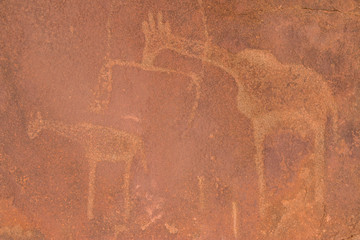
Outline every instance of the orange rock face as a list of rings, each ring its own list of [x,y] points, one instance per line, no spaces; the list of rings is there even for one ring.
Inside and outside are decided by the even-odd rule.
[[[359,87],[360,45],[360,6],[357,0],[314,1],[300,0],[293,1],[177,0],[121,0],[93,1],[75,0],[47,1],[43,0],[17,1],[0,1],[0,239],[132,239],[225,240],[272,239],[327,240],[360,239],[360,92]]]

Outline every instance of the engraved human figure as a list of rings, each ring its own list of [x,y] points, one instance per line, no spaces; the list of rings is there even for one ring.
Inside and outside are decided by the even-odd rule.
[[[86,156],[89,162],[89,183],[88,192],[87,215],[89,220],[94,218],[93,212],[95,193],[95,185],[96,169],[97,163],[105,161],[112,162],[123,162],[125,165],[125,170],[123,175],[124,183],[123,187],[124,197],[124,220],[127,221],[130,213],[130,172],[133,159],[136,154],[140,154],[143,167],[147,172],[147,165],[145,157],[143,153],[143,142],[140,137],[134,135],[126,132],[117,130],[112,128],[84,123],[71,125],[56,121],[46,120],[42,120],[40,113],[37,113],[35,118],[28,124],[27,132],[30,139],[36,138],[39,134],[44,129],[56,132],[58,134],[75,141],[79,142],[85,150]]]
[[[323,207],[325,190],[324,175],[325,159],[324,161],[325,147],[324,142],[325,128],[328,116],[332,116],[332,125],[333,133],[336,133],[337,110],[331,91],[321,76],[314,71],[301,65],[289,64],[281,64],[269,51],[250,49],[246,49],[236,54],[231,53],[218,47],[198,41],[181,38],[172,34],[169,23],[163,21],[162,13],[158,13],[156,20],[150,12],[148,21],[144,21],[142,27],[146,42],[143,54],[143,65],[152,66],[155,58],[161,50],[168,49],[188,57],[192,57],[219,68],[232,76],[236,83],[238,90],[236,102],[238,111],[245,115],[252,122],[254,138],[254,143],[256,148],[255,161],[258,176],[259,208],[260,215],[263,220],[266,216],[267,207],[266,196],[266,183],[264,173],[264,139],[271,131],[281,126],[287,126],[297,131],[302,135],[308,133],[314,134],[314,153],[313,164],[314,174],[313,178],[315,194],[314,201]]]

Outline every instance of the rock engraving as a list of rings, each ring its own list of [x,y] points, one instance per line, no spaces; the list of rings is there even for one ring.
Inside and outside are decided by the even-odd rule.
[[[89,162],[89,181],[88,194],[87,213],[88,219],[93,219],[94,215],[93,211],[95,194],[95,180],[97,163],[104,161],[113,162],[123,162],[125,166],[123,177],[124,211],[124,220],[127,221],[130,213],[131,204],[130,193],[130,173],[133,160],[136,154],[139,154],[141,158],[144,170],[147,171],[147,166],[146,159],[143,152],[143,142],[141,138],[135,135],[122,131],[107,127],[95,125],[88,123],[84,123],[71,125],[56,121],[42,119],[40,113],[37,113],[35,118],[29,123],[27,131],[29,138],[32,139],[36,138],[39,134],[44,129],[56,132],[58,134],[75,141],[81,144],[86,153],[86,156]]]

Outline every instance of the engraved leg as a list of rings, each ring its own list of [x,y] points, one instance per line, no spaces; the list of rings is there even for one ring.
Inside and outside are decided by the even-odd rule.
[[[284,120],[282,112],[272,112],[261,116],[253,120],[254,136],[254,142],[256,150],[255,157],[255,164],[258,177],[258,181],[259,201],[258,203],[259,207],[259,214],[262,224],[261,228],[262,234],[266,235],[268,231],[266,226],[266,222],[268,215],[267,211],[268,203],[266,197],[266,181],[265,177],[264,156],[264,143],[266,135],[275,128]]]
[[[205,200],[204,187],[204,183],[205,177],[203,176],[199,176],[197,177],[198,179],[199,195],[199,208],[201,213],[203,213],[203,212],[205,208]]]
[[[124,182],[123,188],[124,198],[124,222],[127,223],[129,218],[131,205],[130,201],[130,179],[131,167],[132,159],[125,162]]]
[[[307,131],[311,130],[314,135],[314,151],[313,156],[314,154],[313,164],[314,176],[315,190],[314,188],[315,196],[315,201],[321,205],[323,205],[324,201],[325,187],[324,179],[325,161],[325,125],[326,125],[325,121],[314,121],[308,113],[304,112],[295,114],[291,114],[292,118],[287,120],[294,123],[299,122],[306,123]],[[296,126],[298,131],[305,131],[305,129],[300,127],[297,123]]]
[[[238,225],[237,220],[237,205],[235,201],[233,201],[232,204],[232,210],[233,226],[233,230],[234,238],[237,239],[237,234],[238,230],[237,229]]]
[[[259,124],[254,123],[254,142],[256,150],[255,157],[255,161],[256,169],[258,177],[258,181],[259,201],[259,211],[261,219],[263,219],[265,215],[265,187],[264,164],[264,157],[263,153],[264,147],[264,143],[266,131],[259,126],[258,127]]]
[[[282,119],[282,114],[279,112],[272,112],[257,118],[253,120],[254,134],[254,142],[256,150],[255,157],[255,163],[258,176],[259,203],[259,212],[262,219],[265,217],[266,203],[265,194],[265,187],[266,185],[264,171],[264,157],[263,153],[264,149],[264,141],[266,136],[268,132],[274,128]]]
[[[96,161],[92,159],[90,159],[89,162],[90,166],[89,167],[89,181],[88,196],[87,215],[89,220],[93,219],[94,217],[93,212],[95,193],[95,185],[96,165]]]
[[[325,166],[325,156],[324,158],[325,152],[325,137],[324,130],[325,126],[319,125],[314,130],[315,134],[314,149],[315,158],[314,161],[315,193],[315,200],[317,203],[324,204],[325,184],[324,180],[325,172],[324,174]]]
[[[144,148],[143,144],[141,144],[138,152],[139,152],[141,163],[145,173],[147,174],[148,172],[148,164],[146,158],[146,156],[144,152]]]

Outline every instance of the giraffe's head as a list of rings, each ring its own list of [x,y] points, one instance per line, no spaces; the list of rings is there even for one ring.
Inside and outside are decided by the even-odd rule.
[[[40,113],[38,112],[37,112],[34,117],[29,123],[27,129],[27,133],[30,139],[32,139],[36,138],[42,129],[44,125],[44,121],[43,121]]]

